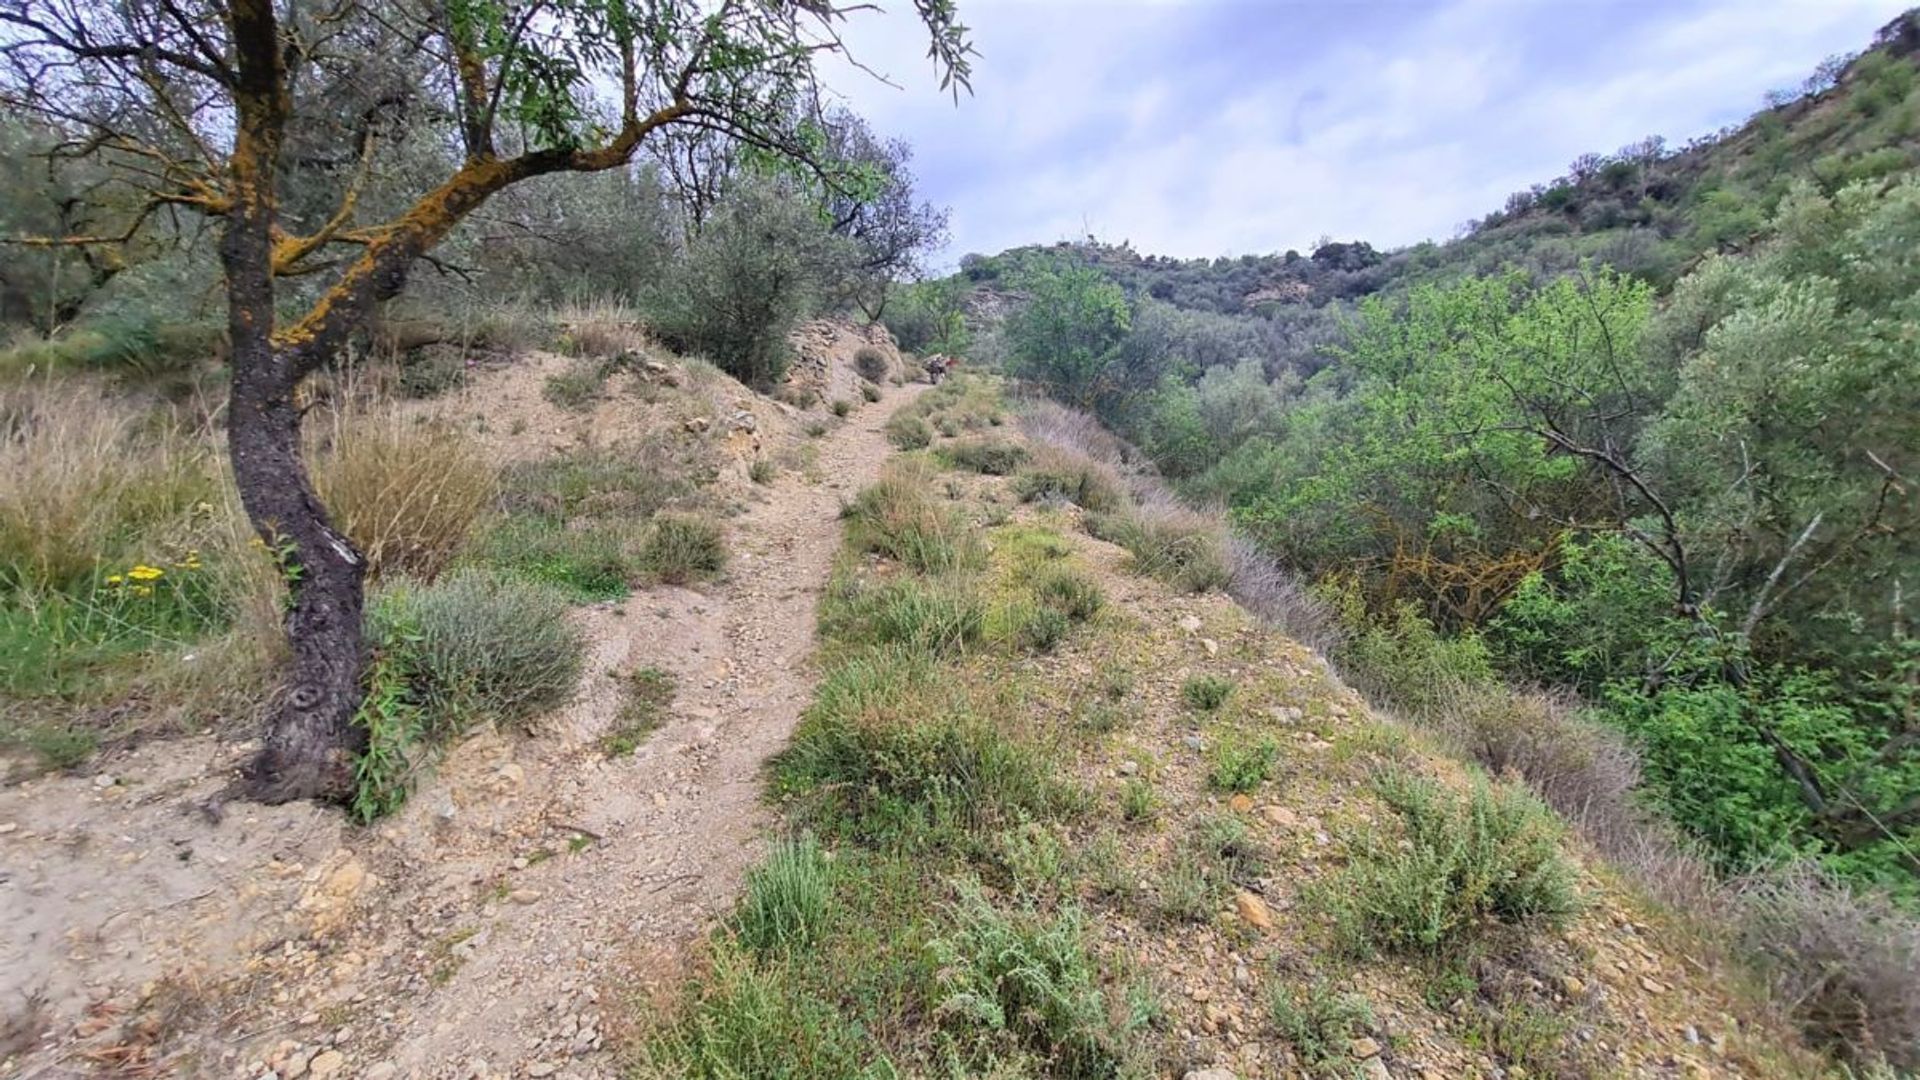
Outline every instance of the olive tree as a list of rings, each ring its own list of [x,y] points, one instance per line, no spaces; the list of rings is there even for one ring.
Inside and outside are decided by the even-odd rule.
[[[402,291],[411,267],[494,194],[541,176],[623,169],[647,141],[673,129],[706,130],[774,154],[806,155],[811,144],[792,129],[814,96],[816,61],[841,50],[844,18],[867,5],[801,0],[0,0],[0,102],[62,132],[56,158],[104,164],[127,195],[129,225],[110,234],[39,237],[50,248],[123,244],[158,215],[201,214],[219,225],[231,366],[228,442],[233,473],[249,519],[280,563],[289,591],[284,625],[292,656],[257,755],[247,768],[247,793],[267,801],[344,796],[364,734],[351,722],[362,696],[364,557],[332,523],[307,474],[300,451],[300,385],[337,353],[378,302]],[[943,88],[965,87],[970,49],[951,0],[912,0]],[[445,168],[394,198],[362,199],[395,144],[425,137],[446,145]],[[290,197],[289,184],[316,171],[339,179],[323,209]]]

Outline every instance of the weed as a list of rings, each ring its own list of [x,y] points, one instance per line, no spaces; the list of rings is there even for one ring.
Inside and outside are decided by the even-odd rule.
[[[834,400],[829,407],[835,417],[842,418],[849,416],[853,409],[852,402],[843,398]]]
[[[1006,914],[986,901],[976,885],[965,885],[949,914],[954,928],[931,944],[940,999],[934,1015],[961,1050],[989,1059],[996,1057],[996,1044],[1009,1037],[1047,1062],[1046,1075],[1071,1078],[1102,1078],[1116,1076],[1130,1055],[1133,1032],[1112,1021],[1094,962],[1087,949],[1085,919],[1074,907],[1064,907],[1050,917],[1030,909]]]
[[[923,572],[940,572],[983,564],[984,551],[975,533],[959,515],[934,503],[926,494],[929,479],[924,466],[904,465],[889,470],[878,482],[861,492],[845,510],[847,542],[854,550],[882,554]]]
[[[1303,991],[1276,984],[1269,993],[1269,1014],[1276,1029],[1311,1071],[1323,1075],[1346,1075],[1349,1060],[1349,1047],[1355,1036],[1371,1028],[1375,1021],[1369,1002],[1359,994],[1337,992],[1327,979],[1317,979]]]
[[[783,954],[805,947],[817,931],[826,914],[832,888],[829,862],[811,833],[776,842],[765,861],[749,873],[745,894],[733,921],[734,933],[743,946],[762,957]]]
[[[748,474],[751,481],[756,484],[763,485],[770,485],[774,480],[777,474],[777,467],[771,459],[757,456],[749,465]]]
[[[478,536],[471,557],[476,562],[533,581],[553,586],[582,601],[618,599],[628,594],[630,581],[639,575],[639,561],[634,551],[637,538],[624,522],[607,522],[572,528],[553,519],[529,514],[512,514],[502,517]]]
[[[1210,675],[1201,675],[1188,678],[1181,687],[1182,700],[1191,708],[1205,712],[1216,712],[1223,706],[1234,689],[1233,681],[1225,677]]]
[[[1076,504],[1090,512],[1103,513],[1114,511],[1123,503],[1121,483],[1111,469],[1085,458],[1044,446],[1032,452],[1030,463],[1014,477],[1014,491],[1023,502],[1062,500]]]
[[[1021,608],[1016,615],[1016,636],[1019,646],[1024,650],[1037,653],[1050,653],[1064,640],[1071,628],[1070,620],[1066,614],[1057,608],[1042,605]]]
[[[22,743],[38,756],[44,767],[55,770],[67,770],[77,767],[91,757],[98,746],[99,736],[89,729],[52,724],[42,724],[27,729],[21,739]]]
[[[1099,612],[1104,605],[1105,597],[1098,584],[1088,575],[1069,569],[1057,569],[1040,577],[1034,584],[1035,595],[1045,604],[1075,621],[1085,621]]]
[[[990,475],[1010,475],[1027,459],[1027,451],[1017,443],[1001,440],[976,438],[953,443],[944,447],[939,453],[950,465],[979,473]]]
[[[395,412],[378,416],[335,414],[325,452],[312,455],[314,486],[337,523],[362,551],[372,577],[396,574],[429,580],[443,571],[465,544],[482,512],[495,499],[497,470],[465,433],[444,424],[419,424]]]
[[[366,745],[354,763],[355,784],[348,811],[363,825],[392,813],[404,805],[411,788],[414,751],[426,728],[426,718],[412,686],[411,647],[419,632],[409,627],[389,627],[386,647],[377,651],[367,673],[368,688],[353,722],[366,732]]]
[[[1136,571],[1165,581],[1184,592],[1201,592],[1225,587],[1231,581],[1219,525],[1213,518],[1186,509],[1168,499],[1088,516],[1086,529],[1097,538],[1118,544],[1130,551]]]
[[[584,412],[590,410],[600,401],[608,372],[601,360],[582,355],[570,361],[562,371],[549,376],[542,386],[542,396],[557,407],[574,412]]]
[[[509,512],[528,512],[566,523],[582,517],[643,519],[687,497],[715,475],[710,462],[701,456],[689,457],[686,447],[675,447],[658,436],[613,447],[585,449],[564,455],[521,464],[505,470],[501,503]]]
[[[875,583],[843,576],[834,584],[821,611],[822,633],[830,639],[849,644],[906,646],[927,655],[951,655],[979,641],[984,631],[986,609],[977,596],[952,584],[906,579]]]
[[[863,399],[869,403],[878,403],[882,397],[882,392],[879,386],[872,382],[863,382],[859,388]]]
[[[1231,793],[1251,793],[1270,777],[1278,754],[1278,745],[1270,737],[1251,742],[1236,736],[1223,736],[1215,740],[1210,751],[1211,761],[1208,776],[1209,785],[1219,791]]]
[[[658,668],[649,667],[636,670],[622,680],[622,704],[609,730],[601,739],[601,749],[608,757],[620,757],[633,753],[665,719],[676,692],[676,680],[671,673]]]
[[[1177,922],[1205,923],[1224,907],[1232,885],[1214,864],[1191,853],[1180,853],[1159,876],[1156,893],[1159,911],[1165,917]]]
[[[825,436],[830,429],[826,423],[817,420],[809,423],[805,429],[805,433],[808,437],[817,439]]]
[[[1137,776],[1128,778],[1123,786],[1121,794],[1121,810],[1123,819],[1132,823],[1143,823],[1151,821],[1158,815],[1159,802],[1149,781]]]
[[[727,557],[724,533],[719,523],[700,515],[676,512],[662,512],[653,518],[640,552],[640,564],[653,579],[664,583],[682,585],[716,576],[724,567]]]

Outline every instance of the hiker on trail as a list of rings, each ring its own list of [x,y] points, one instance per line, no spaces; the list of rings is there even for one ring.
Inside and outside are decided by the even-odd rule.
[[[926,360],[924,365],[927,376],[930,383],[937,385],[943,376],[949,372],[956,365],[957,361],[943,354],[936,354]]]

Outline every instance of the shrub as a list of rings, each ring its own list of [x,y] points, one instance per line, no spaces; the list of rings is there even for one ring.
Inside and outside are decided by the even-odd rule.
[[[675,352],[706,356],[739,381],[763,390],[778,384],[790,361],[788,335],[821,285],[844,242],[830,233],[808,203],[775,181],[738,184],[703,227],[648,304],[653,331]]]
[[[529,580],[556,587],[584,602],[624,597],[639,569],[632,529],[622,524],[596,523],[573,529],[551,519],[524,514],[507,515],[479,535],[473,550],[474,561]]]
[[[1221,676],[1201,675],[1188,678],[1181,687],[1181,696],[1187,705],[1196,710],[1208,712],[1217,711],[1225,702],[1234,688],[1233,680]]]
[[[878,403],[882,398],[882,392],[877,384],[871,383],[862,383],[859,388],[863,399],[869,403]]]
[[[396,650],[407,656],[418,697],[428,707],[428,723],[445,733],[477,720],[521,722],[570,699],[578,678],[584,644],[577,628],[569,620],[565,597],[551,588],[479,570],[457,570],[428,585],[399,584],[377,596],[370,619],[374,648]]]
[[[1017,639],[1022,649],[1038,653],[1052,652],[1070,631],[1070,621],[1065,613],[1051,606],[1042,605],[1022,608],[1017,615]]]
[[[1105,1078],[1118,1075],[1133,1053],[1131,1029],[1113,1022],[1097,968],[1086,947],[1086,922],[1078,910],[1068,906],[1049,916],[1031,909],[1006,914],[989,903],[974,885],[967,885],[947,914],[953,928],[929,945],[940,999],[934,1011],[949,1037],[984,1060],[1004,1059],[996,1044],[1009,1036],[1047,1063],[1046,1075],[1069,1078]]]
[[[970,439],[949,445],[941,451],[942,456],[952,465],[975,472],[990,475],[1010,475],[1027,459],[1027,450],[1016,443],[994,439]]]
[[[1230,581],[1219,522],[1210,517],[1183,508],[1169,499],[1088,517],[1087,528],[1093,535],[1126,548],[1132,554],[1135,571],[1161,579],[1186,592],[1201,592],[1226,586]]]
[[[1043,446],[1031,455],[1030,463],[1014,477],[1014,490],[1023,503],[1059,499],[1074,503],[1091,512],[1104,513],[1113,511],[1123,503],[1121,483],[1111,469],[1097,462],[1050,447]]]
[[[650,525],[640,552],[640,563],[651,577],[663,583],[682,585],[716,576],[725,566],[727,555],[724,532],[719,524],[701,515],[676,512],[663,512],[656,515]]]
[[[749,464],[748,471],[749,479],[754,483],[762,485],[770,485],[777,475],[777,467],[771,459],[757,457]]]
[[[1317,979],[1303,991],[1281,985],[1274,986],[1269,995],[1269,1014],[1278,1033],[1312,1071],[1340,1076],[1342,1067],[1350,1063],[1349,1048],[1356,1035],[1371,1028],[1375,1022],[1373,1013],[1365,997],[1359,994],[1337,992],[1328,980]]]
[[[845,399],[836,399],[831,404],[830,408],[834,416],[841,418],[847,417],[851,412],[853,407],[851,402]]]
[[[858,374],[870,384],[877,384],[884,381],[893,369],[885,354],[878,349],[870,346],[862,346],[854,352],[854,367]]]
[[[906,410],[895,411],[884,426],[885,435],[894,446],[902,450],[913,450],[925,448],[931,444],[933,437],[932,431],[924,419]]]
[[[1231,793],[1250,793],[1269,778],[1278,755],[1278,746],[1270,737],[1251,743],[1236,737],[1223,736],[1216,739],[1212,748],[1208,782],[1214,789]]]
[[[889,469],[879,481],[862,491],[845,510],[847,543],[855,550],[886,555],[920,572],[939,572],[981,565],[985,555],[975,533],[957,513],[934,503],[927,493],[934,479],[924,464],[901,464]]]
[[[818,421],[812,421],[805,427],[805,434],[811,438],[820,438],[825,436],[829,430],[828,426],[824,422]]]
[[[1104,595],[1098,584],[1090,577],[1077,571],[1062,568],[1044,574],[1034,585],[1035,594],[1043,604],[1055,609],[1074,621],[1085,621],[1100,611],[1104,604]]]
[[[807,946],[825,918],[832,888],[829,862],[811,833],[776,842],[766,860],[749,873],[744,897],[732,923],[738,941],[753,952],[767,957]]]
[[[608,757],[620,757],[633,753],[663,721],[676,693],[676,680],[671,673],[658,668],[646,667],[625,676],[621,681],[622,700],[620,709],[600,743],[603,751]]]
[[[821,633],[832,641],[868,645],[903,645],[928,655],[950,655],[980,640],[985,625],[985,607],[978,597],[952,585],[905,579],[876,584],[845,577],[834,586],[821,612]]]
[[[457,429],[441,424],[420,424],[396,412],[373,416],[336,413],[324,448],[311,455],[315,488],[341,528],[361,548],[371,576],[402,575],[429,581],[442,572],[459,552],[496,492],[497,472],[479,447]]]
[[[1405,820],[1407,845],[1403,848],[1375,836],[1362,837],[1350,864],[1319,892],[1320,903],[1333,915],[1337,940],[1344,950],[1361,955],[1376,949],[1405,953],[1444,954],[1488,918],[1513,925],[1540,919],[1554,924],[1577,909],[1573,870],[1560,851],[1562,827],[1531,794],[1517,788],[1478,782],[1464,799],[1434,781],[1397,771],[1379,777],[1379,793]]]
[[[1785,1005],[1813,1042],[1871,1071],[1878,1058],[1897,1071],[1920,1070],[1920,919],[1876,895],[1857,893],[1804,863],[1745,880],[1737,887],[1737,938],[1768,978],[1775,998]]]

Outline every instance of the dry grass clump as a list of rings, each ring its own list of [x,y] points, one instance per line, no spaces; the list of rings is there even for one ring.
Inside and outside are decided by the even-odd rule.
[[[1121,480],[1111,467],[1088,457],[1050,445],[1038,444],[1031,452],[1028,464],[1014,478],[1014,490],[1025,502],[1064,500],[1096,513],[1110,511],[1120,506],[1125,497]]]
[[[171,412],[146,412],[82,383],[41,381],[0,389],[0,585],[21,589],[63,589],[74,585],[143,536],[159,531],[177,531],[186,518],[210,513],[219,495],[219,463],[208,441],[185,429]]]
[[[1747,880],[1736,887],[1738,939],[1768,978],[1774,995],[1795,1018],[1812,1042],[1865,1068],[1889,1067],[1903,1074],[1920,1069],[1920,920],[1881,897],[1859,894],[1804,864]]]
[[[1320,653],[1328,654],[1338,647],[1345,635],[1336,612],[1279,562],[1247,538],[1230,532],[1224,540],[1223,551],[1230,578],[1226,591],[1242,607],[1268,625]]]
[[[1024,433],[1035,442],[1060,449],[1118,469],[1130,465],[1139,456],[1124,441],[1107,430],[1090,414],[1064,406],[1049,400],[1042,399],[1024,403],[1020,410],[1019,423]]]
[[[638,313],[616,301],[604,300],[568,304],[554,315],[561,328],[558,344],[561,351],[573,356],[596,358],[614,357],[622,353],[640,351],[646,348],[648,340]]]
[[[475,444],[458,430],[444,424],[416,422],[395,412],[338,411],[321,434],[321,443],[309,456],[316,490],[341,529],[362,549],[373,577],[398,573],[430,581],[449,565],[496,494],[499,474]]]
[[[877,482],[860,493],[845,509],[847,543],[856,550],[881,554],[897,560],[918,571],[934,573],[981,564],[984,552],[970,525],[951,509],[935,502],[929,495],[938,482],[934,470],[924,461],[908,460],[891,465]]]
[[[1231,577],[1225,554],[1225,531],[1217,516],[1188,509],[1169,497],[1129,505],[1110,513],[1091,516],[1087,527],[1096,537],[1122,546],[1132,554],[1136,571],[1162,580],[1185,592],[1202,592],[1226,587]]]

